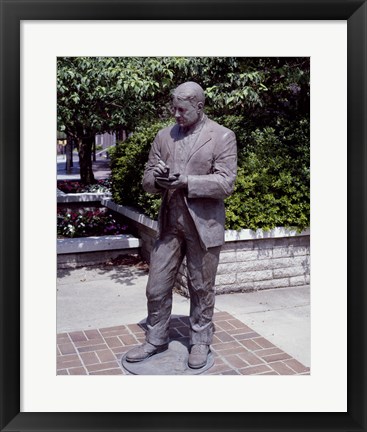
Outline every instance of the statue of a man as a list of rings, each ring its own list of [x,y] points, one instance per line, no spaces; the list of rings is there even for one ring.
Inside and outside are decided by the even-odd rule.
[[[138,362],[167,349],[169,341],[169,326],[172,303],[172,291],[178,271],[185,255],[187,262],[188,287],[190,296],[190,350],[188,364],[190,368],[200,369],[206,365],[214,330],[212,319],[215,301],[214,285],[221,247],[224,242],[225,209],[223,200],[232,193],[237,171],[237,151],[235,134],[230,130],[209,119],[203,112],[205,99],[203,88],[193,82],[187,82],[178,86],[172,93],[173,113],[177,123],[159,131],[152,145],[143,178],[143,188],[150,193],[159,193],[163,195],[158,223],[159,227],[157,239],[151,253],[149,278],[146,291],[148,312],[146,341],[141,345],[129,351],[125,357],[127,362]]]

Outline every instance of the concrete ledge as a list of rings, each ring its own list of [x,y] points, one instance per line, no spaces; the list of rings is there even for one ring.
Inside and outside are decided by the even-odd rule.
[[[100,251],[92,252],[77,253],[57,254],[57,269],[74,269],[79,267],[101,265],[111,261],[112,260],[120,257],[126,255],[138,254],[140,252],[139,249],[121,249],[117,250]]]
[[[119,205],[113,202],[112,199],[102,199],[101,202],[102,205],[123,215],[124,216],[129,218],[135,221],[148,228],[152,229],[156,232],[158,229],[158,223],[150,218],[141,213],[135,209],[127,206]]]
[[[230,230],[225,231],[225,242],[244,240],[255,240],[262,239],[277,238],[292,237],[310,235],[310,229],[307,229],[301,232],[297,232],[296,230],[287,229],[282,227],[278,227],[268,231],[266,231],[259,229],[255,231],[248,229],[244,229],[240,231]]]
[[[82,193],[66,194],[60,191],[61,193],[58,192],[57,199],[57,203],[60,204],[67,203],[90,202],[100,202],[104,199],[110,196],[110,194],[106,194],[105,192],[98,193]]]
[[[81,253],[88,252],[112,250],[127,249],[139,248],[141,245],[141,240],[129,234],[121,235],[79,238],[61,239],[57,239],[57,253],[60,254]]]
[[[293,237],[310,235],[310,229],[307,229],[301,232],[294,230],[281,227],[279,227],[266,231],[259,229],[255,231],[248,229],[244,229],[239,231],[231,230],[225,230],[225,241],[228,242],[246,240],[252,240],[276,238]],[[100,200],[102,205],[123,215],[146,227],[157,231],[158,227],[157,221],[155,221],[133,208],[127,206],[115,204],[112,200],[108,198]]]

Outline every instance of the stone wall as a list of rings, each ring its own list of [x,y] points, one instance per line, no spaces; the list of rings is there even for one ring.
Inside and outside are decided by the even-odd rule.
[[[248,240],[227,241],[222,248],[216,279],[216,293],[240,292],[289,287],[296,287],[308,285],[310,281],[310,235]],[[180,271],[178,282],[181,290],[187,295],[186,268],[185,262]]]
[[[310,237],[309,230],[299,233],[281,228],[277,228],[268,232],[245,230],[241,232],[226,231],[226,241],[222,248],[216,279],[216,293],[242,292],[267,289],[304,286],[310,284]],[[116,205],[112,200],[106,200],[101,203],[129,219],[129,224],[133,225],[142,241],[141,255],[149,262],[149,255],[155,239],[158,224],[130,207]],[[177,289],[187,295],[186,265],[184,261],[177,279]]]

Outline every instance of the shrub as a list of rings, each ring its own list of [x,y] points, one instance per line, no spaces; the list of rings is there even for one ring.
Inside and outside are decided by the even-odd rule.
[[[225,225],[230,229],[240,229],[245,228],[256,229],[261,228],[267,230],[279,226],[297,228],[299,231],[309,226],[310,214],[310,201],[309,182],[310,178],[309,159],[309,124],[307,120],[302,120],[283,124],[277,132],[274,128],[266,128],[252,132],[249,145],[239,155],[238,174],[234,192],[226,201],[227,216]]]
[[[152,125],[141,125],[126,141],[118,143],[110,152],[111,162],[112,195],[115,202],[119,204],[128,205],[137,207],[151,218],[156,219],[158,215],[158,212],[161,200],[159,196],[146,193],[143,189],[141,183],[145,166],[147,162],[151,145],[158,131],[173,122],[167,121],[165,122],[157,122]]]
[[[226,229],[256,229],[261,228],[267,230],[279,226],[296,228],[301,230],[309,226],[310,205],[309,200],[309,124],[308,119],[287,120],[283,119],[278,120],[276,127],[255,128],[240,116],[227,116],[217,119],[220,123],[232,129],[236,134],[239,149],[238,172],[234,193],[225,201],[227,214]],[[126,141],[118,144],[111,153],[112,185],[113,200],[118,203],[137,207],[153,219],[157,218],[160,201],[160,197],[143,192],[141,181],[151,145],[158,130],[167,125],[167,122],[159,122],[149,126],[142,126]]]

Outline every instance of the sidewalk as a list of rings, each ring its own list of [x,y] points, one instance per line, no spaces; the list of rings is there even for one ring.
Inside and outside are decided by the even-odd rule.
[[[65,169],[66,161],[66,155],[57,155],[57,180],[80,180],[80,174],[79,161],[78,157],[75,153],[73,156],[73,166],[68,174]],[[103,179],[108,178],[111,172],[110,167],[110,160],[100,155],[96,155],[96,161],[92,163],[93,172],[96,179]]]
[[[130,374],[121,367],[121,356],[132,347],[144,340],[144,324],[146,316],[145,288],[148,275],[147,271],[133,266],[121,265],[114,267],[107,266],[91,267],[58,271],[57,325],[58,333],[57,364],[58,374]],[[310,317],[309,288],[280,289],[248,293],[217,295],[214,319],[216,330],[212,346],[216,364],[203,374],[247,374],[308,375],[310,370]],[[175,293],[174,298],[171,325],[171,338],[187,344],[188,328],[189,300]]]

